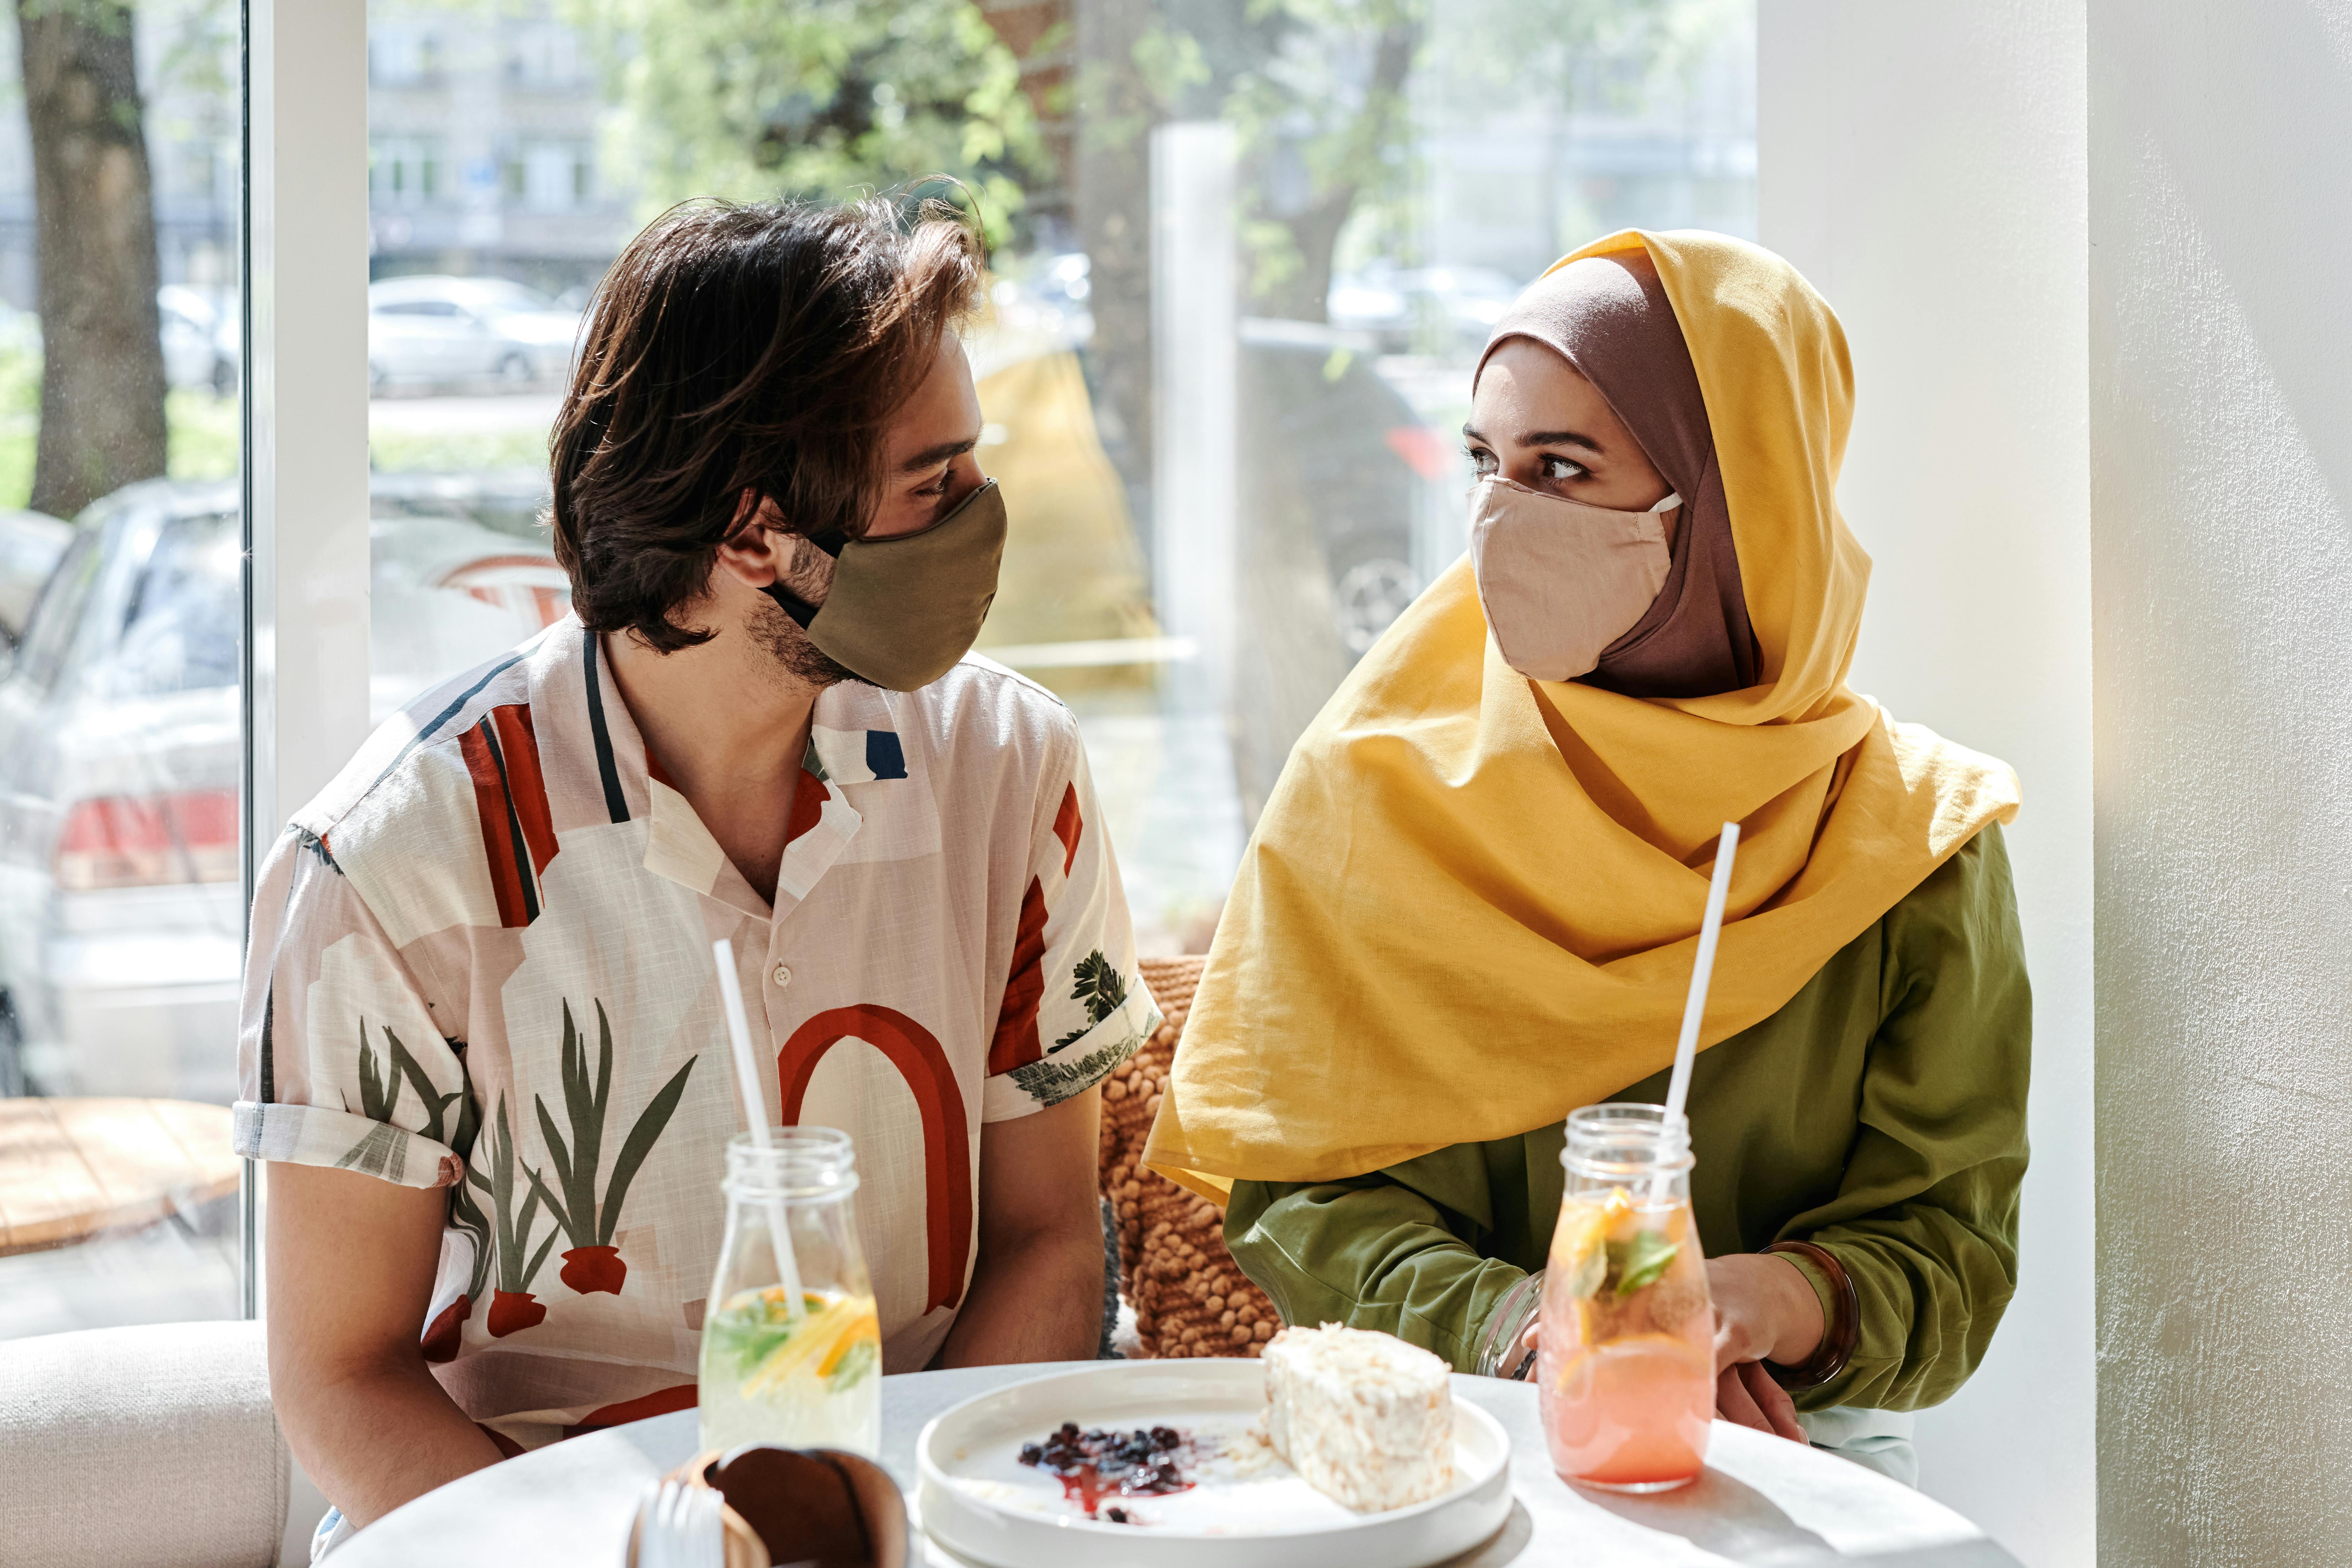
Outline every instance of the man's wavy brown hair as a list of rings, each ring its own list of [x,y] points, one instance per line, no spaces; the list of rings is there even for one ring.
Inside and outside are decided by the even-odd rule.
[[[688,203],[667,213],[631,241],[598,286],[551,442],[553,550],[572,579],[573,606],[592,632],[628,631],[665,654],[708,640],[713,634],[676,625],[673,611],[704,595],[719,546],[733,534],[743,492],[774,502],[787,531],[806,535],[861,534],[881,493],[884,428],[931,367],[940,334],[968,318],[980,300],[983,257],[978,233],[952,205],[929,201],[909,214],[883,197],[846,205]]]

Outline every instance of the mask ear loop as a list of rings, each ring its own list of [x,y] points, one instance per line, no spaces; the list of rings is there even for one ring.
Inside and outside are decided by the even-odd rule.
[[[821,608],[800,598],[779,582],[761,589],[804,631],[808,629]],[[837,561],[847,542],[846,535],[830,533],[826,535],[797,535]]]
[[[1646,510],[1649,514],[1658,514],[1679,507],[1684,503],[1677,493],[1670,491],[1668,495],[1652,507]]]
[[[778,584],[763,589],[803,631],[808,629],[822,607],[810,605]],[[925,528],[881,542],[915,538],[940,529],[957,520],[980,496],[996,484],[993,479],[987,479],[944,516]],[[821,535],[798,535],[837,561],[849,541],[845,533],[835,531]]]

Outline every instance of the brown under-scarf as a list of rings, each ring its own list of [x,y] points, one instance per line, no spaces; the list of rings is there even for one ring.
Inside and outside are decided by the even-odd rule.
[[[1604,651],[1582,683],[1636,698],[1701,697],[1746,689],[1759,681],[1760,655],[1746,606],[1723,481],[1704,398],[1687,345],[1649,254],[1637,249],[1583,258],[1553,271],[1531,286],[1499,320],[1477,367],[1508,337],[1526,337],[1554,350],[1597,388],[1684,503],[1665,582],[1643,619]]]

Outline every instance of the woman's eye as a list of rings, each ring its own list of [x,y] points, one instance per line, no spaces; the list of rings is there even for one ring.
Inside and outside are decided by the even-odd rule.
[[[1554,480],[1568,480],[1585,477],[1590,470],[1568,459],[1555,456],[1548,456],[1539,460],[1539,473],[1542,478]]]
[[[1496,460],[1492,453],[1485,450],[1465,448],[1465,454],[1472,463],[1475,474],[1480,477],[1491,476],[1496,467]]]

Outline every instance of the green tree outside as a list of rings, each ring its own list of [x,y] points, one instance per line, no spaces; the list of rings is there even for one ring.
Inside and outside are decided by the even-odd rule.
[[[938,174],[953,177],[971,192],[992,247],[1013,242],[1033,184],[1050,180],[1033,107],[1021,89],[1019,63],[968,0],[567,0],[567,15],[596,45],[617,108],[603,150],[615,178],[637,192],[645,217],[690,197],[840,199],[866,190],[895,191]]]

